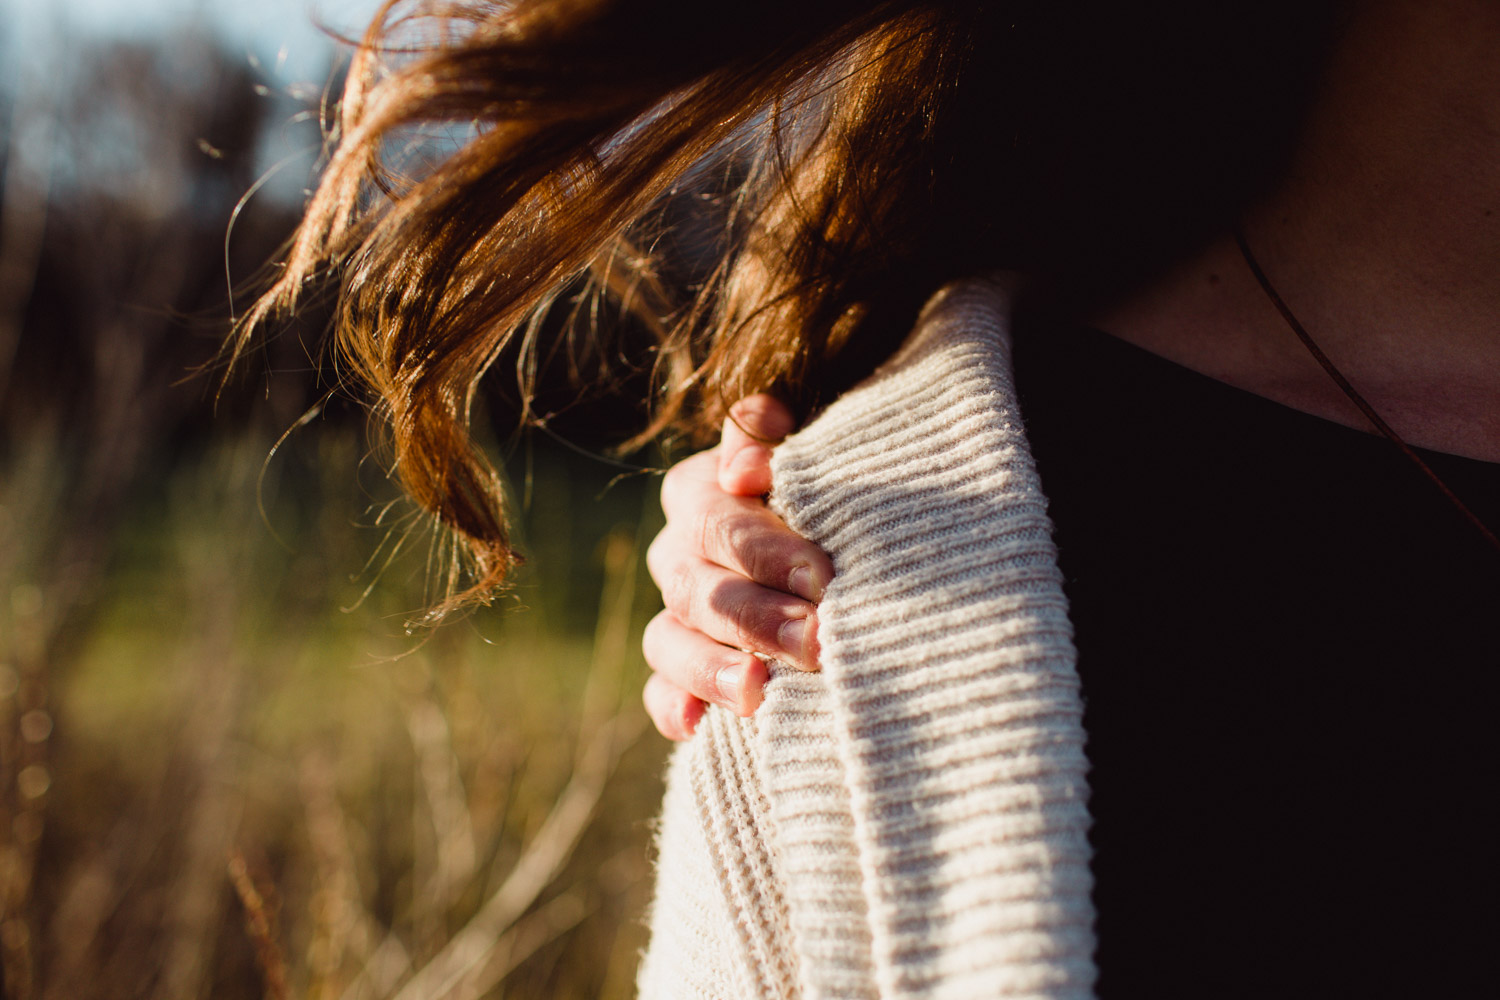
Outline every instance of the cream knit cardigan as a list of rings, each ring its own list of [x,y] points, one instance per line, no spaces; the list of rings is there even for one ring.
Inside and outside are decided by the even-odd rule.
[[[827,550],[838,572],[819,608],[822,673],[806,674],[773,665],[764,703],[750,720],[712,708],[671,762],[658,842],[658,882],[639,988],[643,999],[1091,997],[1094,973],[1082,710],[1070,628],[1043,498],[1021,426],[1009,365],[1006,294],[998,284],[975,281],[949,287],[931,302],[898,355],[775,451],[773,505],[792,528]]]

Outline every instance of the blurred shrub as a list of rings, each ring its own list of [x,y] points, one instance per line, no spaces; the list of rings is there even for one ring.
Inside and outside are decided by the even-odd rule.
[[[434,635],[406,635],[401,624],[424,604],[427,541],[412,533],[368,452],[362,414],[335,398],[318,376],[320,316],[310,315],[278,337],[216,402],[212,377],[189,375],[211,357],[225,331],[226,273],[249,275],[291,229],[288,206],[251,203],[225,253],[226,222],[251,182],[262,136],[290,113],[249,68],[197,35],[149,45],[100,45],[70,53],[80,74],[7,96],[0,208],[0,960],[6,997],[552,997],[628,995],[640,936],[648,818],[656,807],[662,746],[643,731],[635,634],[655,602],[634,555],[653,509],[639,477],[604,490],[615,470],[539,443],[514,456],[518,495],[534,497],[521,528],[533,561],[508,599]],[[274,451],[278,437],[306,414],[317,415]]]

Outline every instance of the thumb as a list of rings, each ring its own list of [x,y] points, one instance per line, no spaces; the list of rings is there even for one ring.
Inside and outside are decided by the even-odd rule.
[[[771,485],[770,461],[772,447],[795,429],[794,417],[788,407],[775,397],[765,394],[756,394],[740,400],[732,406],[725,421],[719,448],[718,476],[720,488],[731,495],[756,496],[769,492]]]

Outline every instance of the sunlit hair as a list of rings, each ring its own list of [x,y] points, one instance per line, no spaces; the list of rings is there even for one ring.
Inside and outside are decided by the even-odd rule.
[[[1239,3],[1210,16],[1184,4],[840,2],[836,0],[710,4],[677,0],[517,0],[513,2],[389,3],[356,51],[331,138],[331,157],[275,283],[237,330],[234,352],[269,314],[294,308],[308,287],[330,273],[340,281],[336,333],[340,355],[388,421],[395,468],[411,496],[455,533],[443,611],[489,595],[515,563],[497,474],[471,440],[470,414],[480,378],[505,351],[532,358],[579,325],[546,321],[555,300],[581,292],[603,296],[656,336],[656,387],[648,434],[672,427],[701,437],[722,419],[726,403],[753,391],[777,391],[805,415],[863,375],[893,349],[925,296],[944,280],[998,267],[1022,268],[1083,295],[1105,293],[1231,218],[1284,150],[1309,60],[1256,48],[1280,37],[1288,9],[1308,24],[1307,4]],[[705,264],[684,269],[667,231],[685,192],[707,197],[716,233]],[[441,162],[419,173],[389,156],[404,130],[438,122],[470,129],[472,136]],[[1299,31],[1297,53],[1316,51],[1315,31]]]

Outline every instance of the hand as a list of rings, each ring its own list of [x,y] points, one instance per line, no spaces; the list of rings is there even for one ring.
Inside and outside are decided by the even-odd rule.
[[[769,396],[756,394],[732,406],[719,446],[681,461],[666,474],[661,492],[667,524],[648,549],[647,565],[664,598],[665,609],[648,624],[643,639],[644,656],[654,672],[644,688],[645,707],[661,733],[674,741],[689,738],[709,701],[747,717],[760,704],[768,670],[754,651],[811,671],[817,668],[815,603],[834,574],[831,563],[818,547],[796,535],[768,509],[761,498],[770,488],[770,442],[778,441],[793,429],[793,418],[783,404]]]

